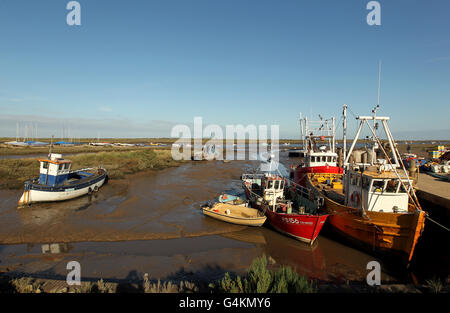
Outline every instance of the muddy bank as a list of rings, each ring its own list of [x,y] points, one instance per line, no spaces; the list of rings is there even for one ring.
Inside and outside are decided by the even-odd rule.
[[[201,204],[214,198],[223,191],[233,191],[240,188],[239,176],[246,165],[242,162],[227,163],[219,167],[213,162],[191,162],[176,168],[170,168],[159,171],[149,171],[127,176],[126,179],[111,180],[94,195],[58,203],[45,203],[35,204],[18,210],[16,205],[22,191],[0,191],[0,215],[2,227],[0,229],[0,243],[7,244],[53,242],[109,241],[161,239],[217,234],[244,229],[243,227],[203,218],[199,208]]]
[[[247,228],[241,231],[228,233],[223,235],[214,235],[186,238],[115,242],[46,243],[38,244],[6,245],[0,246],[0,271],[6,272],[10,275],[55,279],[64,279],[67,274],[66,264],[71,261],[78,261],[81,265],[83,281],[95,281],[102,279],[114,282],[133,282],[141,280],[146,272],[154,279],[182,281],[213,281],[221,278],[227,272],[239,275],[243,275],[255,258],[265,254],[274,264],[291,266],[300,274],[319,281],[342,284],[349,282],[364,282],[367,274],[366,265],[372,258],[356,250],[337,244],[326,238],[319,238],[318,242],[311,247],[277,233],[267,228]],[[399,281],[382,267],[382,283],[394,283]],[[335,255],[337,250],[340,255]]]

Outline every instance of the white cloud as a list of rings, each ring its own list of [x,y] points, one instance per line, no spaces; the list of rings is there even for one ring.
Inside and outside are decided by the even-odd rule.
[[[113,109],[111,107],[107,106],[102,106],[98,107],[98,110],[102,112],[106,112],[108,113],[113,111]]]

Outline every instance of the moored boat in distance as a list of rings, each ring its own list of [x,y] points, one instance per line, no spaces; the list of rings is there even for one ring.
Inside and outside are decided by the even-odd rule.
[[[71,170],[72,161],[63,159],[61,154],[50,153],[49,158],[45,159],[39,159],[40,165],[40,176],[25,182],[25,190],[18,203],[21,206],[37,202],[42,202],[61,201],[71,199],[95,192],[104,184],[107,179],[107,171],[102,168],[88,168],[72,171]]]
[[[371,250],[401,257],[406,264],[411,261],[417,241],[423,232],[426,212],[422,210],[415,194],[411,180],[401,160],[393,138],[387,123],[390,117],[377,117],[375,108],[373,116],[361,116],[356,118],[361,122],[359,128],[344,162],[345,174],[330,174],[314,173],[308,174],[308,185],[317,196],[323,196],[325,200],[325,207],[330,215],[329,222],[333,229],[344,237]],[[373,139],[371,158],[368,163],[348,163],[350,157],[364,125],[368,126],[372,133]],[[376,130],[378,122],[382,123],[391,151],[389,156],[376,134]],[[385,159],[377,158],[376,149],[384,155]],[[370,126],[369,121],[374,121],[374,127]]]
[[[295,198],[286,199],[285,194],[288,190],[285,185],[286,179],[277,175],[265,173],[259,174],[242,174],[242,182],[246,195],[253,207],[260,209],[266,215],[271,226],[276,230],[284,234],[306,243],[313,244],[324,224],[328,215],[317,213],[320,206],[320,201],[312,201],[306,197],[298,197],[299,192],[309,193],[306,189],[300,186],[296,186],[297,190],[293,194]]]

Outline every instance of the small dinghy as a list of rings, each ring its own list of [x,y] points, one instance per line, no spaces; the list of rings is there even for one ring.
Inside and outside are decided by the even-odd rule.
[[[105,169],[101,168],[89,168],[71,171],[72,161],[63,159],[61,154],[57,154],[51,153],[48,159],[39,159],[40,165],[40,176],[25,182],[25,189],[23,194],[18,203],[21,206],[37,202],[44,202],[61,201],[71,199],[95,192],[104,184],[107,179],[107,173]]]
[[[236,205],[224,203],[216,203],[212,206],[206,205],[202,207],[203,213],[208,216],[216,219],[230,223],[241,225],[252,226],[261,226],[265,223],[266,218],[263,213],[255,209],[248,207],[247,204]]]
[[[243,205],[247,203],[248,202],[238,196],[227,194],[221,194],[218,199],[218,200],[220,203],[224,203],[236,205]]]

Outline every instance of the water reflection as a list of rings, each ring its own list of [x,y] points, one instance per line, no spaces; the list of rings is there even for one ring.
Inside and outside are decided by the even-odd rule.
[[[42,254],[53,254],[66,253],[70,252],[73,248],[73,245],[66,243],[50,243],[46,244],[42,244],[41,247]]]
[[[258,228],[247,228],[241,231],[233,232],[220,235],[231,239],[255,244],[265,255],[273,260],[278,264],[289,265],[295,268],[300,273],[312,278],[324,279],[328,278],[325,273],[326,263],[320,246],[317,241],[312,246],[278,233],[275,231],[266,227]]]

